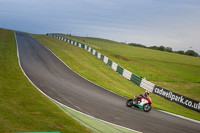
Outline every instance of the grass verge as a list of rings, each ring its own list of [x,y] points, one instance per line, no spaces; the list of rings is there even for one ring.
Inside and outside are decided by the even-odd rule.
[[[135,133],[139,131],[128,130],[130,129],[120,127],[112,124],[108,123],[105,122],[94,118],[89,116],[73,110],[59,103],[54,102],[59,106],[57,107],[59,107],[65,112],[71,116],[73,118],[92,131],[96,133],[103,133],[101,132],[106,133]]]
[[[78,133],[83,132],[87,133],[90,132],[88,129],[82,126],[76,121],[67,115],[52,102],[40,93],[27,79],[22,72],[19,66],[17,57],[16,48],[16,43],[14,33],[13,31],[2,29],[0,29],[0,133],[17,132],[60,132],[64,133],[65,132],[69,132]]]

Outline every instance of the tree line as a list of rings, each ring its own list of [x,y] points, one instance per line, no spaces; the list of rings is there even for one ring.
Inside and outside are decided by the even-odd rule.
[[[163,51],[176,53],[186,55],[197,57],[200,57],[200,55],[198,55],[198,53],[193,50],[189,50],[185,52],[181,50],[177,51],[173,51],[171,47],[157,46],[152,46],[148,47],[144,45],[135,43],[130,43],[127,45],[132,46],[139,47],[152,49],[155,50]]]

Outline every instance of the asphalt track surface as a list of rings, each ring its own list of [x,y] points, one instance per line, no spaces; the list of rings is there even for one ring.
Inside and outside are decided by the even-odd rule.
[[[22,68],[31,81],[42,91],[47,95],[61,103],[79,111],[100,119],[122,126],[135,130],[142,132],[153,133],[159,133],[163,132],[168,133],[200,133],[200,124],[195,122],[190,121],[170,115],[161,112],[154,109],[147,113],[135,108],[130,108],[126,107],[125,103],[127,99],[111,92],[88,81],[80,76],[74,72],[64,64],[54,55],[42,44],[34,38],[28,34],[21,32],[15,32],[16,36],[18,48],[19,55]]]

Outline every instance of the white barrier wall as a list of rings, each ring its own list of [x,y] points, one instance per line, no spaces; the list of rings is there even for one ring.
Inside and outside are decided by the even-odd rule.
[[[109,59],[105,56],[104,55],[104,60],[103,60],[107,65],[108,60]]]
[[[93,49],[93,55],[95,55],[96,51],[96,50]]]
[[[97,56],[100,60],[101,57],[101,54],[99,52]]]
[[[144,79],[142,79],[140,86],[142,88],[146,90],[149,90],[151,93],[154,87],[156,85]],[[132,73],[129,71],[125,69],[124,69],[122,73],[122,76],[129,80],[131,80]],[[77,43],[78,42],[56,36],[49,35],[60,40],[67,41],[69,44],[70,42],[70,40],[72,45],[73,43],[74,42],[74,43],[77,47]],[[116,63],[112,61],[112,65],[111,68],[115,71],[117,71],[118,65],[117,63],[116,65]],[[93,50],[92,54],[95,55],[96,51],[97,53],[97,58],[101,59],[101,55],[103,54],[100,53],[93,49]],[[91,52],[92,48],[86,45],[84,45],[84,49],[88,51],[89,52]],[[103,62],[107,64],[108,64],[108,60],[109,58],[105,56],[104,55]],[[78,46],[79,47],[81,48],[82,44],[80,42]]]
[[[118,65],[114,62],[113,61],[112,66],[111,68],[115,71],[117,71],[117,67]]]
[[[124,69],[122,77],[123,75],[126,79],[130,80],[131,78],[132,73],[129,71],[125,69]]]
[[[155,86],[156,85],[150,82],[145,79],[142,79],[140,86],[142,88],[151,92],[153,92],[153,90]]]

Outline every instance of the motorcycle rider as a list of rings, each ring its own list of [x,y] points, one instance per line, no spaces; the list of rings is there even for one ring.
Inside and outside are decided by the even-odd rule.
[[[143,97],[148,100],[147,96],[149,95],[149,91],[145,91],[145,92],[141,94],[136,98],[137,100],[137,105],[138,103],[138,99],[141,99]]]

